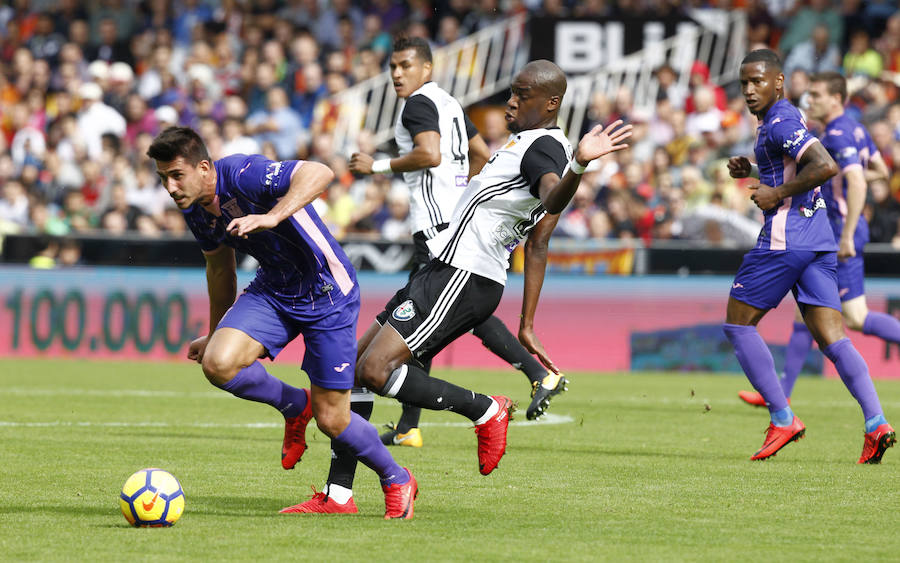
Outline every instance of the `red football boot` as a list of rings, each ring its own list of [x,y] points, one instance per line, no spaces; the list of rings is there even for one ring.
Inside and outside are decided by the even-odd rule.
[[[879,464],[886,450],[891,447],[896,443],[896,435],[894,430],[889,424],[885,423],[877,427],[874,431],[865,434],[865,438],[863,451],[858,463],[861,464]]]
[[[751,405],[759,407],[765,407],[766,403],[761,394],[755,391],[745,391],[741,390],[738,394],[740,399]],[[791,403],[791,399],[788,396],[787,400],[789,406]]]
[[[357,514],[358,510],[352,497],[344,504],[339,504],[329,497],[323,492],[318,492],[312,487],[314,494],[312,498],[302,503],[287,507],[278,512],[283,514],[294,513],[339,514]]]
[[[385,497],[385,505],[386,509],[384,519],[412,519],[414,514],[414,502],[417,497],[418,491],[417,482],[408,469],[404,468],[407,472],[409,476],[409,481],[403,485],[398,484],[384,485],[382,487]]]
[[[779,427],[770,423],[763,446],[749,459],[754,460],[762,460],[773,456],[782,448],[789,443],[797,440],[803,437],[805,433],[805,426],[799,418],[794,416],[791,425],[784,427]]]
[[[305,437],[305,431],[308,424],[313,416],[311,406],[310,390],[303,389],[307,397],[307,403],[301,414],[295,417],[285,418],[285,427],[282,451],[282,465],[285,470],[293,469],[304,453],[307,448]]]
[[[492,396],[492,399],[498,403],[499,409],[495,415],[482,424],[475,426],[475,431],[478,441],[478,453],[479,467],[481,474],[488,475],[496,468],[506,449],[508,425],[517,406],[506,396]]]

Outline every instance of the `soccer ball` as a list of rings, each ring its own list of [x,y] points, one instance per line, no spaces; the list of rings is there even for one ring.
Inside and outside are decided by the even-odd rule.
[[[123,486],[119,501],[121,510],[126,520],[135,527],[160,527],[173,525],[180,517],[184,508],[184,493],[178,480],[169,472],[156,468],[148,468],[137,471],[128,478]]]

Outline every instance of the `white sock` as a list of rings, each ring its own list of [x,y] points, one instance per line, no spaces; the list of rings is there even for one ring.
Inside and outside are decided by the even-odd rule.
[[[485,423],[499,411],[499,405],[496,401],[492,399],[491,405],[483,415],[474,422],[475,426]]]
[[[341,505],[346,504],[352,497],[352,490],[336,484],[331,484],[327,483],[324,490],[329,498]]]

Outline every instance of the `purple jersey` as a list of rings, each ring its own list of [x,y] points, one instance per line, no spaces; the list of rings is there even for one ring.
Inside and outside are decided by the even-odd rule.
[[[765,223],[755,248],[765,250],[793,250],[836,251],[838,247],[830,228],[820,187],[816,187],[808,192],[785,198],[777,207],[764,212]],[[798,172],[799,160],[812,143],[819,142],[809,132],[799,111],[787,100],[779,100],[769,109],[759,127],[754,151],[758,165],[761,184],[777,187],[794,178]]]
[[[271,210],[288,190],[293,173],[303,165],[302,161],[271,161],[262,156],[237,154],[214,162],[217,177],[215,201],[207,207],[197,204],[183,211],[186,222],[203,250],[210,251],[224,244],[255,258],[261,264],[251,285],[295,307],[306,306],[337,289],[345,296],[350,294],[356,286],[356,275],[350,261],[312,207],[308,205],[272,229],[249,235],[247,239],[229,236],[224,230],[232,219],[251,214],[263,214]]]
[[[828,217],[836,240],[840,239],[847,214],[847,182],[846,173],[853,169],[865,170],[871,157],[879,152],[864,126],[846,114],[843,114],[828,123],[822,136],[822,143],[839,166],[840,172],[822,185],[822,192],[827,204]],[[857,252],[861,252],[869,238],[868,224],[864,216],[860,216],[854,235],[854,244]]]

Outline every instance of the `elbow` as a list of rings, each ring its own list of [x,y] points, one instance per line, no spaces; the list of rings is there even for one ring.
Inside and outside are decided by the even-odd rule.
[[[831,160],[824,170],[825,174],[823,180],[824,181],[833,177],[839,172],[839,168],[836,162],[832,161]]]
[[[437,152],[429,152],[427,156],[427,166],[431,168],[439,166],[442,162],[442,158],[441,154],[438,150]]]

